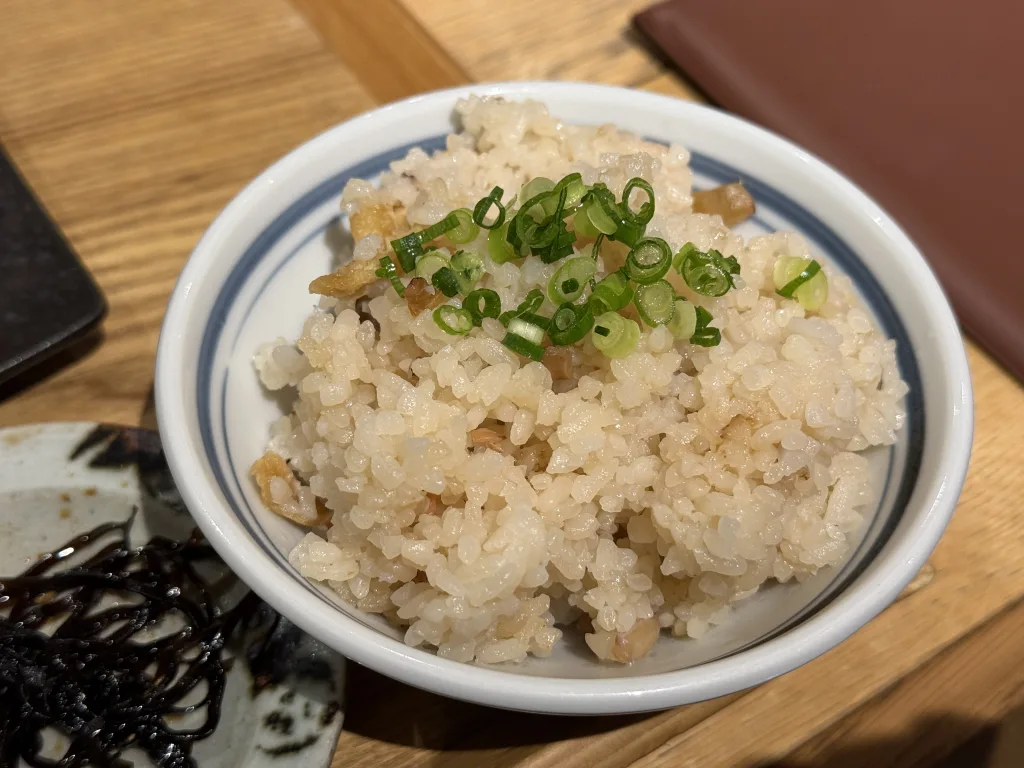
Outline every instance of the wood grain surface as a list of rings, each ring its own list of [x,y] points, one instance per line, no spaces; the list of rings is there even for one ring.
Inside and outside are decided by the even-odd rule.
[[[0,425],[76,419],[150,423],[152,368],[160,320],[176,275],[198,237],[223,205],[272,160],[334,123],[388,100],[470,80],[532,78],[584,79],[642,87],[691,99],[698,95],[642,48],[628,30],[628,20],[642,0],[501,4],[462,0],[216,0],[89,0],[0,0],[0,137],[101,285],[112,309],[97,343],[51,369],[0,391]],[[1024,645],[1019,602],[1024,595],[1024,527],[1019,523],[1024,474],[1011,459],[1024,451],[1024,391],[983,353],[968,345],[977,404],[974,456],[961,504],[926,573],[898,602],[849,640],[823,657],[753,691],[653,715],[609,718],[556,718],[506,713],[432,696],[352,665],[345,726],[333,766],[480,766],[548,768],[643,766],[868,765],[871,744],[888,744],[890,765],[914,765],[943,753],[1018,702]],[[922,729],[922,721],[955,724]]]

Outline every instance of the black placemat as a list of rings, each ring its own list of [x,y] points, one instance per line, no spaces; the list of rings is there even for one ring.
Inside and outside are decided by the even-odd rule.
[[[9,157],[0,144],[0,381],[6,380],[72,343],[97,324],[104,314],[106,306],[99,289],[14,167]]]

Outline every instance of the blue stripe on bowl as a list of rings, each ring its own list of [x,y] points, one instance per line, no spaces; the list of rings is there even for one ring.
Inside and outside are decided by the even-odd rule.
[[[324,232],[336,219],[318,228],[290,252],[265,279],[246,308],[238,328],[226,349],[221,350],[227,318],[248,278],[275,245],[305,217],[339,193],[351,178],[373,178],[416,146],[430,153],[445,148],[445,136],[438,136],[392,149],[370,158],[327,179],[300,197],[276,218],[253,241],[230,272],[213,305],[202,337],[198,360],[197,401],[200,430],[205,454],[223,495],[244,528],[273,561],[312,594],[333,607],[337,605],[289,564],[286,556],[278,551],[246,500],[241,483],[246,474],[238,470],[228,449],[221,456],[215,437],[219,437],[227,447],[226,400],[230,370],[214,366],[220,350],[225,360],[232,352],[247,317],[271,281],[307,243]],[[806,237],[814,241],[855,284],[887,336],[897,341],[897,355],[901,373],[911,389],[906,398],[907,423],[900,439],[905,441],[904,465],[888,518],[875,521],[861,544],[825,590],[793,617],[767,634],[719,658],[741,652],[781,634],[814,615],[851,585],[883,548],[898,524],[915,486],[920,467],[925,432],[923,392],[918,364],[905,326],[878,281],[849,245],[819,218],[768,183],[704,154],[692,153],[691,164],[694,173],[720,183],[742,180],[760,206],[776,211]],[[219,394],[220,420],[214,420],[211,400]],[[888,496],[894,464],[891,460],[882,499]],[[223,374],[218,393],[214,380]],[[761,219],[761,226],[772,229]]]

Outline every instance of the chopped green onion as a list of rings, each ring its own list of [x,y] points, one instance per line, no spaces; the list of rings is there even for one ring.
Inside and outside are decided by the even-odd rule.
[[[458,221],[458,226],[447,233],[450,240],[456,244],[465,244],[474,240],[478,235],[480,231],[480,227],[473,221],[472,214],[468,209],[459,209],[453,212]]]
[[[450,298],[458,294],[459,290],[459,282],[454,271],[448,266],[443,266],[433,273],[431,280],[432,285],[446,296]]]
[[[582,174],[578,173],[572,173],[562,178],[554,187],[554,191],[561,191],[564,187],[567,192],[565,207],[568,209],[574,209],[579,205],[582,198],[587,191],[587,187],[582,183]],[[548,214],[554,213],[555,207],[546,201],[542,206]]]
[[[500,227],[505,222],[506,214],[506,207],[500,202],[504,191],[499,187],[494,187],[489,195],[477,202],[474,208],[472,216],[473,222],[478,226],[490,230]],[[497,207],[498,212],[492,222],[488,223],[484,220],[492,207]]]
[[[428,242],[434,239],[450,232],[460,226],[459,220],[454,212],[444,217],[442,220],[428,227],[419,233],[419,238],[421,243]]]
[[[530,312],[525,312],[518,315],[514,320],[517,320],[528,323],[539,328],[544,331],[548,329],[551,321],[550,318]],[[510,321],[509,327],[511,327],[513,321]]]
[[[537,361],[541,359],[544,351],[540,344],[549,325],[549,319],[527,312],[515,317],[511,318],[508,324],[508,331],[502,342],[507,347],[520,354]]]
[[[632,248],[642,239],[645,233],[645,225],[639,223],[634,221],[626,221],[619,226],[614,235],[609,235],[609,238],[624,243]]]
[[[721,334],[720,329],[708,326],[713,318],[709,311],[698,305],[695,310],[695,316],[696,322],[695,329],[690,338],[690,342],[697,345],[705,347],[717,346],[721,340]]]
[[[705,296],[716,297],[724,295],[730,288],[734,287],[733,275],[739,274],[740,268],[735,257],[724,258],[719,251],[712,249],[707,252],[700,251],[691,243],[687,243],[676,256],[674,263],[678,264],[677,268],[687,285],[695,292]]]
[[[547,288],[547,295],[555,305],[567,302],[573,302],[581,296],[585,285],[595,276],[596,270],[595,262],[587,256],[579,256],[565,262],[550,278]]]
[[[592,329],[594,322],[593,312],[588,304],[578,305],[566,302],[559,307],[551,318],[547,333],[555,345],[564,346],[573,344],[581,340]]]
[[[803,258],[781,256],[776,262],[773,272],[773,279],[778,293],[784,297],[796,299],[804,309],[811,311],[819,309],[828,298],[828,285],[827,278],[817,261]]]
[[[613,236],[624,219],[612,193],[604,184],[598,183],[584,196],[590,200],[587,214],[592,224],[601,232],[609,236]]]
[[[433,317],[435,324],[446,333],[452,335],[466,335],[474,326],[471,314],[468,310],[445,304],[434,310]]]
[[[592,246],[591,257],[596,261],[599,255],[599,249],[602,243],[606,236],[602,233],[599,233],[596,237]]]
[[[392,285],[399,296],[404,296],[404,286],[397,273],[396,266],[390,257],[384,257],[379,259],[380,267],[375,272],[376,276],[381,278],[390,280]]]
[[[687,242],[675,255],[673,258],[672,267],[675,271],[681,274],[683,270],[683,265],[691,253],[699,253],[699,251],[695,245],[691,242]]]
[[[540,289],[534,288],[529,291],[524,299],[516,309],[507,311],[501,314],[499,318],[500,322],[507,327],[511,319],[520,315],[527,313],[533,313],[543,304],[544,296]]]
[[[592,339],[595,347],[606,356],[610,358],[624,358],[631,354],[637,347],[640,335],[640,329],[637,323],[615,312],[607,312],[595,318],[594,332]]]
[[[642,285],[637,288],[634,302],[641,317],[646,324],[652,327],[666,324],[672,319],[675,309],[675,294],[671,285],[666,280],[659,280],[653,283]]]
[[[619,270],[606,276],[594,286],[588,301],[593,305],[593,311],[597,314],[624,309],[633,300],[634,290],[623,270]]]
[[[463,307],[469,311],[473,319],[473,324],[477,326],[481,325],[484,318],[497,318],[500,314],[500,296],[492,289],[477,289],[468,294],[463,303]]]
[[[653,188],[647,181],[639,177],[634,177],[627,182],[624,189],[622,199],[622,207],[638,225],[644,226],[652,220],[655,209],[655,200]],[[629,205],[630,192],[638,188],[646,193],[648,200],[643,203],[638,211],[634,212]]]
[[[655,282],[663,278],[670,268],[672,261],[672,249],[664,239],[652,237],[643,239],[637,242],[627,257],[626,268],[630,278],[641,285]]]
[[[526,182],[520,190],[520,199],[527,202],[521,208],[520,213],[525,212],[532,218],[539,222],[549,215],[553,214],[555,203],[551,202],[551,211],[546,210],[545,202],[550,199],[557,200],[557,196],[551,194],[557,185],[551,179],[544,177],[537,177]]]
[[[510,332],[506,334],[501,343],[514,352],[535,361],[539,361],[543,358],[544,352],[544,348],[537,344]]]
[[[443,267],[449,266],[449,260],[441,251],[435,250],[431,250],[420,257],[415,266],[415,275],[430,281],[434,274]]]
[[[574,230],[579,237],[588,238],[594,238],[602,234],[590,219],[588,212],[591,206],[585,205],[577,210],[573,218]]]
[[[671,319],[665,326],[676,339],[690,339],[696,330],[696,309],[692,303],[684,299],[677,297],[674,302],[674,312]]]
[[[396,254],[400,265],[405,273],[410,273],[414,270],[417,260],[423,253],[422,243],[418,233],[413,233],[391,241],[391,245]]]
[[[487,241],[487,248],[488,254],[494,263],[499,265],[515,259],[519,257],[515,249],[506,239],[509,223],[505,222],[502,226],[491,229],[488,234]]]
[[[451,269],[454,273],[459,285],[460,292],[467,294],[472,290],[483,274],[483,260],[478,254],[468,251],[459,250],[452,256],[450,264]]]
[[[538,254],[544,263],[553,263],[567,256],[573,252],[572,244],[576,241],[576,237],[575,233],[567,230],[563,221],[558,220],[559,229],[557,237],[547,249],[542,251]]]

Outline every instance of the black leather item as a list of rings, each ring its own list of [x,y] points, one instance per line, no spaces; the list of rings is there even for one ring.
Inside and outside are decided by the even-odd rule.
[[[101,293],[55,225],[18,174],[8,156],[0,145],[0,383],[73,343],[98,323],[106,312],[106,305]]]

